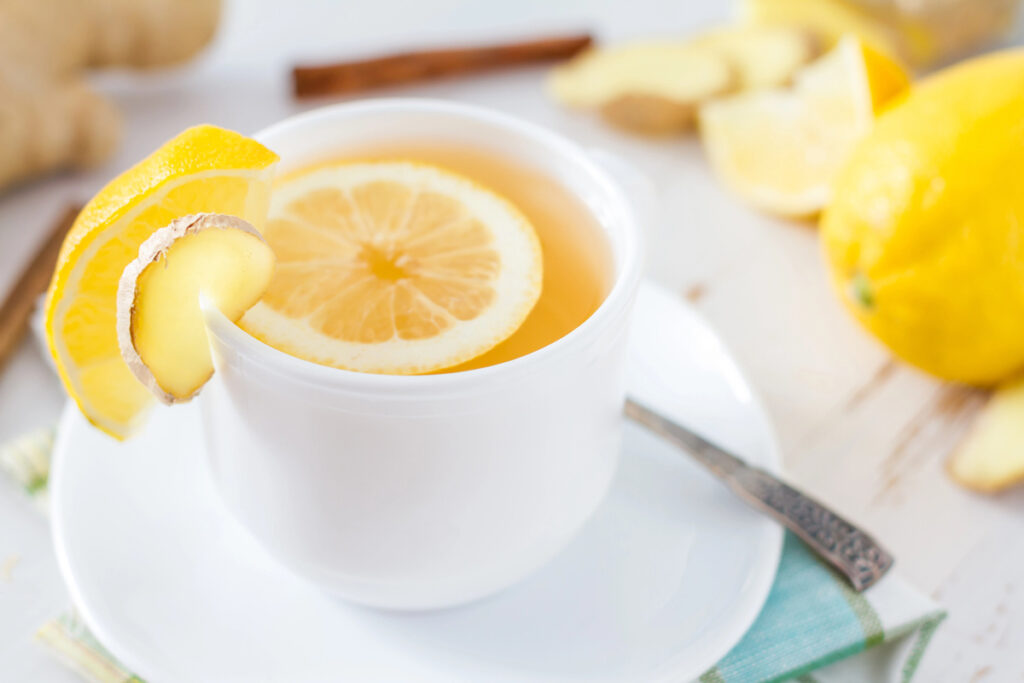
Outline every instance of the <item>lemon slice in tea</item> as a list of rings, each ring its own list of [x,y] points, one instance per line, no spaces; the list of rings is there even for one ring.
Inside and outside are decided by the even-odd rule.
[[[247,312],[240,323],[249,333],[280,350],[317,363],[356,371],[393,374],[420,374],[454,366],[481,355],[518,330],[540,296],[543,272],[541,245],[529,220],[507,200],[463,176],[426,164],[402,161],[330,163],[290,176],[275,187],[264,236],[278,257],[275,274],[261,302]]]

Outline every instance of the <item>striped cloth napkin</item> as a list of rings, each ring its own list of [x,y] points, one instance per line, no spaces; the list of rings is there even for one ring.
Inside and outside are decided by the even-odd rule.
[[[700,683],[752,683],[793,680],[804,683],[910,682],[930,639],[946,612],[892,572],[869,591],[859,594],[818,561],[796,537],[787,534],[778,574],[764,609],[749,632],[727,656],[699,679]],[[41,626],[36,639],[87,681],[98,683],[141,682],[104,649],[72,610]],[[0,467],[16,479],[34,502],[45,512],[50,451],[53,443],[53,428],[26,435],[0,448]]]

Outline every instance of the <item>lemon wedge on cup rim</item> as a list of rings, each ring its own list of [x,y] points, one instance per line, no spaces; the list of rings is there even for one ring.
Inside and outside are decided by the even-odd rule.
[[[253,140],[208,125],[186,131],[107,186],[81,213],[64,245],[47,299],[47,337],[65,387],[89,420],[108,433],[122,439],[138,427],[154,395],[167,403],[192,399],[213,372],[200,303],[203,294],[233,322],[266,294],[244,325],[255,336],[302,359],[345,369],[396,374],[417,374],[455,366],[492,348],[520,328],[539,297],[544,273],[540,241],[526,217],[508,201],[464,177],[433,166],[411,162],[331,163],[294,175],[276,188],[272,222],[266,227],[272,251],[252,223],[262,224],[267,214],[275,155]],[[275,252],[281,266],[273,275]]]
[[[157,230],[188,214],[211,212],[233,215],[261,228],[269,203],[272,174],[278,156],[255,141],[228,130],[206,125],[188,129],[163,145],[160,149],[107,184],[83,209],[66,237],[45,301],[45,325],[47,341],[64,387],[89,421],[115,438],[125,438],[138,427],[154,397],[136,378],[121,354],[116,333],[116,298],[119,281],[126,266],[137,257],[140,245]]]

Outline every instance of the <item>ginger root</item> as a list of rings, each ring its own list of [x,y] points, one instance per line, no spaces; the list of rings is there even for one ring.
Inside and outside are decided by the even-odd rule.
[[[81,80],[62,80],[40,79],[0,64],[0,182],[0,187],[59,168],[82,168],[92,166],[108,158],[115,148],[119,137],[120,116],[112,104],[91,90]]]
[[[116,148],[120,131],[120,118],[114,106],[87,87],[81,73],[86,68],[116,66],[146,68],[176,64],[194,56],[213,36],[220,14],[220,0],[0,0],[0,188],[60,169],[87,167],[107,160]]]

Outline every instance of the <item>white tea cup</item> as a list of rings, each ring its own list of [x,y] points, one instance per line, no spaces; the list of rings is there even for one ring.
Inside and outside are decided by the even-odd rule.
[[[584,150],[545,129],[487,109],[440,101],[386,98],[332,106],[290,118],[259,133],[256,138],[281,156],[279,174],[378,141],[410,138],[472,146],[531,167],[562,184],[588,207],[604,230],[613,256],[614,282],[599,309],[578,328],[545,348],[508,362],[469,371],[420,376],[396,376],[350,372],[301,360],[258,341],[215,311],[206,311],[217,373],[202,395],[205,439],[213,481],[230,511],[272,555],[295,573],[348,600],[383,608],[420,609],[450,606],[483,597],[515,583],[552,558],[593,513],[608,489],[618,461],[624,394],[624,352],[630,315],[640,275],[641,248],[636,217],[619,184]]]

